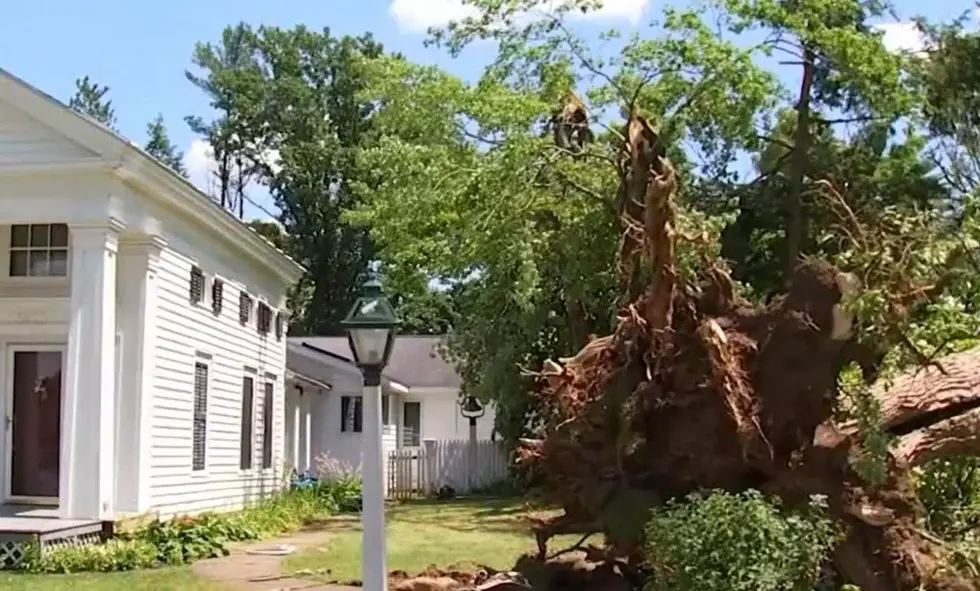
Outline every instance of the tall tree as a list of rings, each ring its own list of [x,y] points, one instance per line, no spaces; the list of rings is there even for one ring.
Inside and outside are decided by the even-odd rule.
[[[179,151],[170,140],[161,114],[147,125],[147,133],[148,139],[144,149],[150,154],[186,178],[189,176],[184,163],[183,152]]]
[[[374,108],[368,97],[362,96],[364,63],[380,57],[383,48],[370,37],[334,37],[329,30],[315,31],[301,26],[291,29],[239,25],[225,30],[220,48],[199,44],[194,61],[206,73],[188,76],[211,97],[220,117],[208,125],[195,116],[187,119],[214,144],[221,186],[242,189],[229,175],[237,171],[266,186],[280,211],[282,248],[309,269],[290,301],[294,311],[292,330],[298,333],[332,334],[340,331],[340,323],[353,301],[367,272],[368,262],[378,257],[367,230],[347,222],[344,213],[357,207],[361,196],[352,187],[364,183],[365,173],[357,166],[356,155],[373,140],[371,118]],[[439,298],[426,292],[424,282],[418,293],[427,303],[412,314],[417,319],[430,318],[440,309]],[[415,321],[416,328],[425,329],[428,321]],[[408,293],[402,293],[402,300],[412,301]],[[233,195],[223,202],[234,202]]]
[[[223,207],[243,218],[246,188],[256,175],[256,168],[263,153],[244,128],[243,117],[254,117],[253,113],[243,112],[247,105],[261,105],[261,100],[257,95],[254,74],[256,66],[253,57],[255,38],[254,31],[246,24],[240,23],[223,31],[220,43],[197,43],[191,60],[199,72],[185,71],[186,78],[209,97],[211,106],[217,115],[209,121],[200,116],[189,116],[185,118],[191,130],[203,137],[210,146],[216,165],[209,188],[212,197]]]
[[[115,113],[110,99],[108,99],[109,87],[100,85],[86,76],[75,81],[76,91],[69,101],[69,107],[93,118],[114,131],[117,131]]]

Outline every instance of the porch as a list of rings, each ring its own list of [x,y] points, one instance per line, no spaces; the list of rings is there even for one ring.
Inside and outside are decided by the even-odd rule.
[[[12,568],[21,562],[32,544],[39,544],[42,552],[46,549],[54,547],[81,545],[97,543],[102,540],[106,526],[99,520],[67,519],[59,517],[57,508],[33,505],[3,504],[0,508],[0,568]]]
[[[149,387],[143,361],[153,319],[147,300],[152,297],[157,258],[164,243],[156,237],[130,228],[109,217],[104,222],[7,224],[0,226],[0,246],[9,241],[9,249],[0,248],[0,393],[4,413],[0,431],[0,520],[0,544],[9,551],[13,542],[34,537],[43,543],[101,533],[102,523],[113,520],[116,515],[144,511],[147,499],[141,454],[145,453],[143,392]]]

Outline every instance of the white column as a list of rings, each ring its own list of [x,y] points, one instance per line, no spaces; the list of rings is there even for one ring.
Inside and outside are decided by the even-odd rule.
[[[314,468],[311,453],[312,419],[312,400],[314,396],[314,391],[306,391],[301,398],[301,422],[300,449],[301,461],[303,472],[310,472]]]
[[[296,390],[293,399],[293,404],[291,422],[291,450],[292,464],[295,471],[299,473],[304,472],[301,465],[300,448],[300,440],[301,432],[300,428],[301,422],[301,407],[305,393],[301,390]]]
[[[59,488],[59,515],[64,518],[109,519],[114,513],[115,423],[115,397],[116,259],[119,224],[107,221],[103,226],[71,226],[70,323],[67,359],[65,365],[65,392],[62,403],[61,464]]]
[[[365,591],[386,591],[387,587],[385,529],[381,418],[381,397],[380,374],[373,379],[366,378],[363,390],[363,428],[362,439],[363,491],[362,520],[362,573],[363,587]]]
[[[399,393],[393,396],[391,410],[396,411],[395,419],[396,429],[396,449],[402,449],[404,445],[405,434],[404,421],[404,395]]]
[[[119,304],[118,316],[121,338],[121,370],[120,389],[117,398],[116,503],[117,512],[141,513],[149,508],[150,421],[152,416],[153,400],[154,353],[156,329],[156,310],[157,276],[160,254],[166,243],[161,237],[140,235],[120,239],[117,268]]]

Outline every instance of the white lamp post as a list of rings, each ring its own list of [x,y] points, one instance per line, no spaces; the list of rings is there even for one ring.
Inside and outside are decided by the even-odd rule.
[[[380,283],[374,278],[365,284],[361,295],[342,324],[348,333],[348,340],[356,362],[363,374],[362,461],[363,498],[362,511],[362,578],[364,591],[387,591],[387,585],[382,451],[381,416],[381,376],[390,356],[398,324],[393,308],[382,292]]]

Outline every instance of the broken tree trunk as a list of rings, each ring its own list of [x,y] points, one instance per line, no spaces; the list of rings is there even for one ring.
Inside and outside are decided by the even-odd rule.
[[[720,266],[704,270],[701,286],[681,282],[675,269],[674,172],[650,123],[634,115],[626,125],[621,192],[622,238],[619,266],[626,286],[633,286],[639,269],[647,270],[647,288],[622,306],[614,333],[590,342],[573,358],[545,364],[538,391],[545,424],[540,439],[521,441],[518,460],[548,496],[565,507],[567,515],[538,527],[539,552],[543,557],[548,538],[558,532],[601,530],[614,552],[636,557],[648,508],[703,488],[737,491],[753,488],[779,495],[790,504],[803,502],[812,494],[826,495],[831,513],[845,529],[846,539],[835,551],[834,564],[843,577],[869,591],[969,590],[977,588],[943,569],[934,543],[915,527],[920,510],[906,479],[907,464],[931,457],[935,448],[964,449],[973,417],[967,398],[968,370],[947,369],[951,387],[939,395],[932,386],[901,386],[893,403],[886,404],[886,427],[901,438],[896,457],[889,459],[886,483],[876,487],[866,486],[850,466],[858,451],[852,431],[832,424],[839,370],[852,360],[851,323],[840,302],[856,288],[855,279],[824,262],[808,259],[797,266],[787,293],[765,308],[752,307],[734,297],[727,274]],[[963,409],[965,414],[949,417],[938,410]],[[960,434],[957,446],[950,443],[953,434]]]

